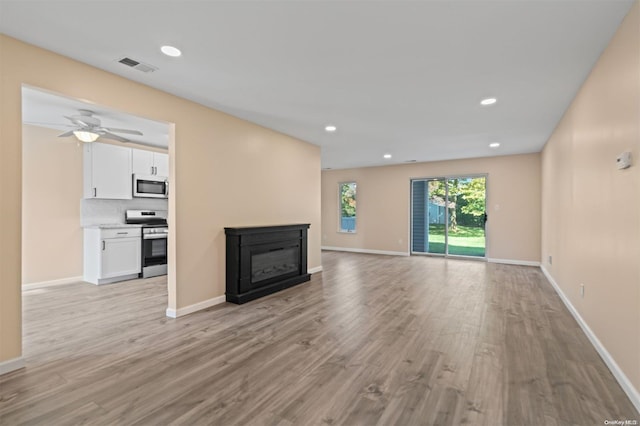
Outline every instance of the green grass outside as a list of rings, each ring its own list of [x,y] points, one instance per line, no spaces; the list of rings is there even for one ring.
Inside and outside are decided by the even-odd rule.
[[[485,256],[485,237],[483,228],[477,227],[458,226],[455,231],[449,230],[448,240],[449,244],[449,254],[454,255],[477,256],[481,257]],[[444,253],[445,249],[444,225],[438,224],[429,224],[429,253]]]

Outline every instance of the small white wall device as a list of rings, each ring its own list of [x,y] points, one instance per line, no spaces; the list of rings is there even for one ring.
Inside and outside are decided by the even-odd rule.
[[[631,165],[631,152],[623,152],[618,156],[616,160],[618,170],[619,169],[625,169],[630,167]]]

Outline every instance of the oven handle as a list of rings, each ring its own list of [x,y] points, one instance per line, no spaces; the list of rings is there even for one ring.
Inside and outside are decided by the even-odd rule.
[[[143,235],[143,239],[166,239],[168,236],[168,234],[164,233],[160,234],[149,234]]]

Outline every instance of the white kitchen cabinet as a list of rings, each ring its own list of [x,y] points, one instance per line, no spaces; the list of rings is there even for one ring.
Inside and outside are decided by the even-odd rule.
[[[114,145],[99,143],[84,143],[84,198],[115,199],[132,199],[132,193],[131,148],[127,148]]]
[[[132,169],[134,174],[162,176],[167,177],[169,173],[168,158],[168,154],[154,152],[137,149],[132,149]]]
[[[133,174],[149,175],[153,175],[154,160],[153,156],[153,152],[149,151],[142,150],[136,149],[132,149],[132,170]]]
[[[96,284],[103,284],[138,278],[141,268],[141,228],[122,227],[124,228],[85,228],[84,233],[84,281]]]
[[[160,176],[169,177],[169,159],[168,154],[162,153],[154,153],[154,163],[156,175]]]

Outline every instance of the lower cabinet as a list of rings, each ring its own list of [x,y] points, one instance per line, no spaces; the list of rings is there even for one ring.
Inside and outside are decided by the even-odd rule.
[[[96,284],[103,284],[138,278],[141,268],[141,228],[111,228],[107,229],[95,228],[85,228],[84,233],[84,281]]]

